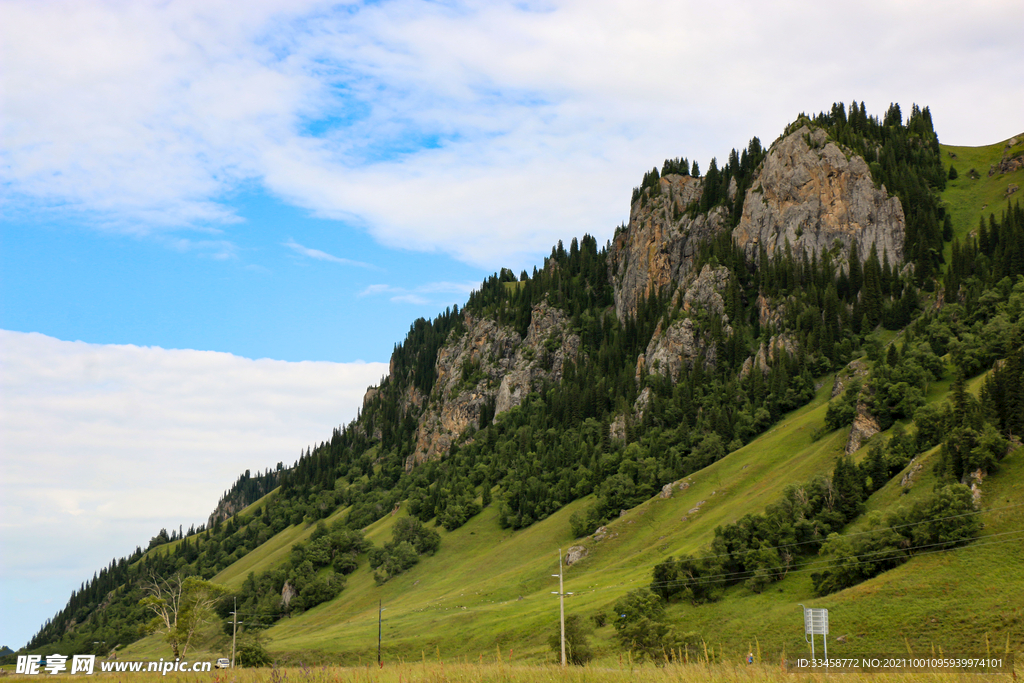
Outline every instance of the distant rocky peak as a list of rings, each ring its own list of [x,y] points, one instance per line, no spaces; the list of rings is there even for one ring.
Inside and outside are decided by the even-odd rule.
[[[615,236],[609,255],[609,276],[615,285],[615,304],[617,316],[622,320],[635,315],[638,302],[657,293],[662,293],[670,283],[683,281],[689,273],[697,248],[701,243],[727,227],[729,213],[727,208],[720,206],[707,213],[694,214],[688,210],[701,198],[704,179],[670,174],[661,178],[655,188],[645,188],[632,206],[629,226]]]
[[[904,255],[905,217],[898,198],[889,196],[884,186],[876,187],[867,164],[863,158],[841,148],[828,138],[824,130],[803,125],[777,141],[770,149],[746,194],[741,218],[732,236],[750,259],[756,260],[762,249],[769,257],[785,247],[787,241],[795,257],[805,250],[810,255],[831,250],[835,263],[846,263],[853,244],[857,243],[860,260],[865,260],[874,244],[880,257],[886,252],[891,263],[902,262]]]

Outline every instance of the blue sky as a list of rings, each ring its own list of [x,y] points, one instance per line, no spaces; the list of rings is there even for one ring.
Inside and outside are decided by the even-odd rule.
[[[223,227],[211,245],[176,245],[177,235],[147,236],[97,233],[81,222],[47,218],[45,223],[30,216],[3,222],[4,245],[0,259],[6,285],[1,328],[101,344],[137,344],[170,348],[224,351],[251,358],[336,361],[384,360],[417,316],[432,316],[449,305],[461,304],[487,271],[443,254],[382,247],[363,231],[333,220],[320,219],[258,191],[231,199],[241,222]]]
[[[983,145],[1024,132],[1020,2],[739,2],[568,0],[525,2],[340,2],[261,0],[245,3],[190,0],[139,2],[0,0],[0,556],[0,645],[21,646],[91,573],[166,527],[201,523],[239,472],[292,461],[300,450],[354,417],[364,390],[385,372],[389,354],[414,319],[464,301],[473,285],[502,266],[531,269],[560,240],[590,232],[603,242],[628,215],[630,188],[665,157],[722,158],[755,135],[768,145],[797,114],[856,98],[879,114],[892,102],[929,105],[942,142]]]

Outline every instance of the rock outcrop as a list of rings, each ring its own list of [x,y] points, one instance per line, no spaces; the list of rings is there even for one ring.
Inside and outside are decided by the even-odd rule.
[[[631,206],[629,225],[616,233],[608,254],[608,276],[614,288],[615,313],[621,321],[636,315],[638,303],[653,295],[672,296],[673,318],[660,322],[636,364],[636,375],[658,374],[677,380],[683,368],[702,362],[707,370],[718,364],[720,343],[733,333],[728,316],[731,274],[727,268],[705,265],[698,273],[692,268],[698,247],[736,223],[731,235],[750,261],[791,248],[793,255],[829,253],[834,263],[844,267],[855,243],[863,260],[873,245],[894,264],[903,261],[905,222],[900,202],[873,182],[867,162],[828,140],[825,131],[805,125],[776,141],[746,186],[742,216],[731,214],[738,188],[734,180],[728,187],[729,202],[703,214],[697,211],[705,180],[671,173],[639,191]],[[565,313],[544,303],[534,307],[531,323],[524,337],[511,327],[466,315],[464,331],[451,337],[436,355],[436,380],[429,396],[413,390],[402,396],[402,409],[418,418],[415,447],[405,466],[446,454],[453,443],[480,425],[481,416],[497,415],[516,406],[545,383],[560,381],[565,361],[580,354],[580,342]],[[771,300],[759,295],[756,304],[759,323],[771,336],[744,364],[745,376],[757,367],[766,372],[779,355],[797,353],[796,338],[779,333],[788,299]],[[622,440],[628,419],[641,419],[651,394],[645,387],[631,411],[617,416],[610,429],[612,440]],[[860,415],[850,446],[871,434],[871,419],[866,413]],[[365,401],[373,402],[376,389],[370,388]]]
[[[674,489],[677,489],[681,492],[689,488],[690,484],[690,480],[684,479],[666,484],[663,486],[659,497],[663,499],[672,497]]]
[[[512,367],[502,378],[496,397],[495,414],[499,414],[520,404],[525,396],[534,390],[540,380],[557,381],[561,378],[565,359],[575,360],[579,351],[580,338],[569,329],[565,314],[560,310],[543,303],[533,308],[531,321],[523,346],[517,354]]]
[[[991,165],[988,174],[990,177],[996,174],[1002,174],[1011,173],[1024,167],[1024,151],[1018,150],[1015,152],[1011,151],[1018,145],[1018,136],[1010,139],[1006,144],[1000,162]]]
[[[884,186],[875,188],[868,165],[863,158],[843,150],[828,139],[824,130],[803,126],[774,143],[753,179],[745,196],[742,217],[733,232],[734,239],[750,259],[756,259],[762,247],[769,257],[784,249],[787,241],[795,256],[805,250],[810,255],[831,251],[835,263],[845,263],[855,242],[862,260],[867,258],[873,243],[880,258],[886,252],[891,263],[901,262],[904,254],[905,219],[899,199],[889,196]]]
[[[756,302],[759,320],[759,325],[763,328],[772,326],[776,327],[780,327],[785,317],[786,307],[786,302],[784,301],[774,303],[760,292],[757,297]],[[789,297],[787,301],[793,298]]]
[[[863,401],[858,401],[857,410],[844,452],[849,455],[855,452],[869,439],[880,431],[880,425],[876,417],[870,413],[867,404]]]
[[[687,214],[687,209],[700,198],[703,182],[700,178],[670,174],[660,179],[657,192],[646,187],[639,199],[632,204],[629,226],[615,235],[609,255],[609,275],[614,283],[616,312],[620,320],[635,315],[637,302],[662,290],[672,282],[681,282],[689,272],[695,252],[700,243],[725,228],[729,211],[723,207],[693,217]]]
[[[868,366],[863,360],[855,359],[848,364],[844,369],[836,373],[831,391],[830,398],[834,398],[842,393],[851,382],[858,379],[862,379],[868,374]]]
[[[281,595],[283,606],[287,609],[293,599],[298,595],[298,591],[291,585],[289,581],[286,581],[282,589],[282,595]]]
[[[218,503],[215,509],[208,519],[207,526],[211,528],[218,522],[227,520],[247,506],[247,503],[241,502],[232,498],[222,498]]]
[[[741,378],[746,378],[755,367],[760,369],[762,374],[766,375],[774,362],[784,354],[791,356],[797,353],[799,346],[796,337],[788,332],[780,335],[772,335],[767,344],[761,342],[756,353],[745,360],[740,372]]]
[[[565,564],[567,567],[572,565],[587,557],[590,551],[584,546],[580,545],[576,545],[568,548],[565,558]]]
[[[713,368],[717,361],[717,348],[707,331],[701,331],[691,318],[685,318],[673,323],[663,330],[660,323],[655,331],[644,355],[644,368],[648,374],[660,374],[676,381],[684,364],[691,369],[697,360],[702,358],[703,366],[708,369]]]
[[[446,453],[452,444],[469,428],[477,426],[485,406],[493,406],[495,416],[519,404],[544,382],[557,382],[561,379],[566,359],[575,359],[579,351],[580,339],[572,330],[564,312],[543,302],[533,308],[531,322],[524,339],[512,328],[488,319],[477,319],[466,315],[466,331],[459,336],[453,335],[438,352],[436,363],[437,378],[429,397],[409,396],[408,403],[425,406],[419,421],[414,452],[407,460],[406,467]]]
[[[900,484],[903,489],[909,489],[914,483],[923,467],[923,462],[920,462],[920,455],[911,460],[901,480]]]
[[[725,317],[725,309],[724,296],[729,283],[730,273],[728,268],[722,267],[713,268],[709,265],[705,265],[699,274],[686,288],[682,298],[682,309],[688,312],[694,310],[703,311],[710,315],[716,315]]]
[[[642,357],[643,369],[649,374],[660,374],[676,381],[684,364],[691,369],[698,359],[703,358],[703,365],[707,368],[713,368],[717,361],[717,349],[708,326],[696,323],[700,318],[713,317],[721,319],[723,336],[729,336],[732,332],[725,309],[723,296],[728,286],[730,274],[725,267],[713,268],[706,264],[697,277],[693,278],[681,295],[677,294],[685,317],[672,323],[664,330],[660,322]]]
[[[836,264],[844,267],[856,242],[861,261],[866,259],[875,244],[880,259],[886,253],[891,263],[901,262],[904,254],[905,218],[898,198],[890,197],[884,186],[876,187],[865,160],[828,140],[825,130],[804,125],[775,143],[757,170],[744,197],[743,212],[731,235],[751,260],[757,260],[762,246],[770,257],[788,245],[796,257],[805,249],[808,255],[829,252]],[[687,211],[700,199],[704,179],[670,174],[661,178],[657,186],[644,188],[632,205],[629,226],[615,235],[609,255],[609,275],[615,286],[615,309],[620,320],[635,315],[638,302],[657,292],[664,293],[670,285],[683,282],[689,273],[697,246],[729,226],[730,211],[722,205],[703,215]],[[735,183],[729,186],[730,197],[736,195]]]

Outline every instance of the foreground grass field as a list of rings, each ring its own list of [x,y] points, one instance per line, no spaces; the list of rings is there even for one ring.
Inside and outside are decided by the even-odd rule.
[[[306,683],[653,683],[680,681],[696,683],[777,683],[797,681],[813,682],[835,680],[837,674],[791,674],[778,662],[706,664],[702,663],[670,663],[663,666],[623,664],[615,667],[589,667],[525,666],[504,662],[426,661],[418,663],[406,663],[378,668],[375,664],[362,667],[301,667],[266,669],[243,669],[200,674],[171,674],[164,676],[153,673],[128,674],[126,679],[138,683],[191,683],[199,681],[213,681],[217,683],[287,683],[291,681]],[[1022,671],[1018,666],[1016,674],[910,673],[847,673],[840,675],[845,683],[909,683],[923,679],[935,683],[1002,681],[1015,680]],[[116,680],[125,674],[96,674],[103,680]],[[28,679],[28,676],[12,676],[18,679]]]

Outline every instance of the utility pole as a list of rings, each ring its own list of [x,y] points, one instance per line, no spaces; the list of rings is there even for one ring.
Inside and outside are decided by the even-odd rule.
[[[382,612],[384,608],[382,606],[382,600],[380,600],[379,603],[378,636],[378,664],[379,668],[382,668],[381,647],[382,623]]]
[[[232,669],[235,668],[236,647],[237,621],[237,598],[233,598],[233,603],[234,607],[232,612],[233,620],[232,647],[232,654],[231,663]]]
[[[559,560],[559,574],[555,575],[559,580],[559,589],[558,593],[560,601],[560,630],[561,652],[561,664],[563,668],[567,666],[565,643],[565,629],[564,606],[564,596],[568,594],[564,593],[563,584],[562,557],[560,548],[558,552]]]

